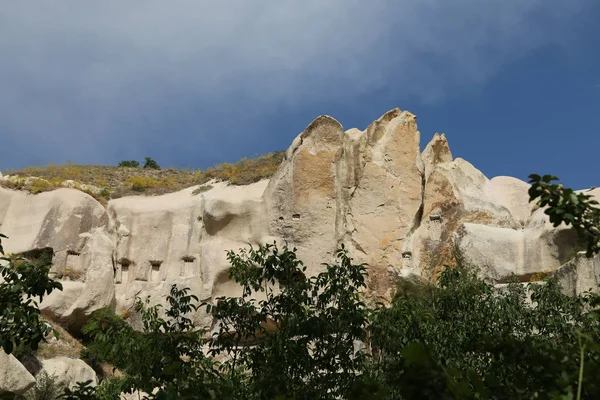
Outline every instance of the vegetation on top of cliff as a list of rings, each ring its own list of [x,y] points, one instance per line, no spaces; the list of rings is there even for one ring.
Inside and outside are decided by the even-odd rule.
[[[204,170],[176,169],[156,169],[153,164],[147,168],[143,168],[130,161],[123,163],[119,166],[79,165],[68,163],[64,165],[51,165],[40,167],[29,167],[17,170],[2,171],[8,178],[0,179],[0,185],[8,188],[28,191],[35,194],[63,187],[72,187],[88,193],[102,202],[127,195],[141,194],[156,195],[168,193],[203,184],[211,180],[227,181],[234,185],[245,185],[270,177],[276,172],[283,159],[284,152],[280,151],[250,159],[245,158],[235,163],[222,163]]]

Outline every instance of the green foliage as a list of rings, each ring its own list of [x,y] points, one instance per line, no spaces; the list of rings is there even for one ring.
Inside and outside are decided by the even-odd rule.
[[[368,311],[360,295],[360,290],[365,288],[365,265],[353,265],[344,249],[337,251],[335,264],[325,264],[325,271],[313,278],[307,278],[304,273],[307,268],[296,257],[295,250],[268,245],[240,253],[228,252],[228,258],[232,266],[228,275],[243,287],[243,295],[239,298],[220,298],[211,312],[219,321],[219,328],[210,342],[212,356],[227,355],[228,359],[220,369],[229,374],[234,382],[243,382],[235,398],[269,398],[324,399],[347,398],[360,383],[365,354],[355,349],[355,342],[366,339]],[[259,292],[266,300],[254,300]]]
[[[354,265],[343,249],[337,253],[337,263],[325,265],[325,271],[312,279],[303,274],[306,269],[293,250],[286,247],[281,251],[276,246],[262,246],[255,250],[227,253],[232,266],[229,273],[243,288],[243,296],[239,298],[220,298],[215,306],[206,304],[207,310],[219,321],[217,330],[209,341],[203,338],[204,332],[196,330],[188,315],[198,310],[198,299],[186,289],[171,288],[163,318],[159,307],[138,300],[136,307],[144,328],[137,333],[107,309],[94,313],[82,331],[87,339],[94,338],[87,350],[126,373],[119,387],[126,391],[141,390],[149,394],[156,389],[148,398],[208,398],[255,399],[271,398],[294,399],[374,398],[376,382],[366,369],[366,355],[355,348],[356,343],[366,339],[368,311],[361,299],[360,290],[365,288],[365,265]],[[251,299],[260,291],[266,300],[258,301]],[[202,352],[203,344],[209,346],[210,358]],[[212,357],[224,359],[219,364]]]
[[[174,285],[166,299],[169,306],[165,311],[165,318],[160,317],[159,309],[163,308],[158,305],[150,307],[148,303],[140,300],[136,303],[136,311],[140,314],[144,328],[142,332],[135,331],[118,317],[106,311],[96,314],[86,325],[83,330],[85,335],[93,338],[93,344],[87,349],[93,349],[94,355],[110,363],[126,374],[119,387],[124,391],[142,390],[150,394],[156,387],[160,388],[150,398],[213,398],[211,394],[220,393],[217,376],[214,374],[213,361],[202,353],[202,346],[206,341],[202,336],[202,331],[197,330],[191,320],[186,315],[198,308],[196,297],[188,293],[189,289],[178,289]],[[228,398],[224,396],[215,398]]]
[[[591,198],[592,196],[581,192],[577,193],[568,188],[564,188],[562,184],[553,184],[552,181],[559,180],[555,176],[547,175],[542,176],[535,174],[529,175],[531,186],[529,190],[530,201],[538,199],[537,204],[542,207],[548,206],[545,212],[549,217],[551,222],[556,227],[562,223],[568,225],[572,225],[577,232],[581,241],[586,244],[588,258],[600,250],[600,208],[595,207],[599,203]]]
[[[122,167],[137,168],[141,165],[140,164],[138,161],[134,160],[125,160],[118,163],[118,167]]]
[[[66,388],[64,392],[58,399],[63,400],[98,400],[99,397],[95,388],[91,386],[91,380],[83,382],[78,382],[74,389]]]
[[[57,289],[62,290],[62,285],[48,278],[48,274],[51,265],[48,261],[33,263],[23,257],[8,257],[2,256],[0,260],[0,274],[3,280],[0,284],[0,345],[6,353],[10,354],[20,346],[27,346],[36,351],[39,343],[52,331],[49,325],[41,321],[38,303],[46,295]],[[3,235],[0,235],[0,252],[4,254],[1,242],[1,238],[7,238]]]
[[[129,179],[130,185],[131,183],[130,189],[138,192],[142,192],[147,190],[145,189],[160,187],[172,187],[176,185],[176,183],[168,179],[156,179],[152,177],[136,176],[131,176]]]
[[[156,161],[149,157],[145,157],[145,161],[143,167],[143,168],[148,169],[153,169],[160,170],[160,167]],[[138,168],[140,167],[140,163],[138,161],[134,160],[125,160],[118,163],[118,167]]]
[[[6,175],[10,175],[10,179],[0,181],[0,185],[6,187],[17,190],[24,190],[34,193],[52,190],[65,186],[65,180],[74,180],[74,188],[88,193],[105,205],[108,200],[136,194],[141,191],[153,195],[169,193],[206,183],[212,179],[227,181],[234,185],[243,185],[248,184],[271,177],[278,169],[284,157],[284,152],[275,152],[270,154],[250,159],[245,158],[233,164],[225,163],[204,170],[178,169],[171,168],[165,169],[139,168],[139,162],[136,168],[131,168],[138,162],[134,160],[126,160],[118,166],[84,165],[77,165],[69,163],[62,165],[51,165],[36,167],[29,167],[18,170],[3,171]],[[133,183],[131,179],[143,178],[142,185],[138,184],[132,189]],[[90,191],[85,185],[90,185],[100,189],[100,191]],[[36,177],[41,179],[27,179],[27,177]],[[122,166],[131,165],[127,168]]]
[[[122,317],[116,314],[109,308],[102,308],[92,313],[88,321],[81,330],[83,342],[87,346],[80,351],[80,358],[93,368],[100,377],[103,373],[101,366],[102,363],[112,361],[105,358],[112,350],[112,343],[98,340],[94,340],[95,335],[101,332],[106,331],[110,328],[116,331],[127,330],[131,335],[134,332],[124,320]]]
[[[500,288],[493,287],[478,277],[476,269],[465,264],[458,253],[456,267],[445,269],[436,285],[418,280],[400,280],[391,306],[368,310],[360,294],[365,287],[365,266],[353,264],[343,249],[337,252],[335,264],[325,264],[325,271],[311,279],[305,275],[306,268],[292,250],[269,245],[237,253],[227,252],[231,266],[229,276],[241,285],[242,297],[220,298],[206,309],[218,320],[211,339],[205,340],[186,315],[198,310],[197,299],[186,290],[172,287],[163,319],[159,307],[138,300],[136,308],[144,327],[142,332],[135,331],[106,309],[94,315],[84,330],[86,335],[93,335],[97,351],[125,373],[123,380],[113,385],[112,392],[140,390],[153,394],[147,398],[309,399],[600,399],[600,357],[598,313],[599,296],[590,294],[572,297],[562,294],[555,280],[548,279],[540,285],[512,283]],[[200,351],[203,345],[208,346],[210,356],[222,360],[218,363]]]
[[[157,162],[156,161],[149,157],[145,157],[145,162],[143,168],[148,169],[155,169],[159,170],[161,169]]]
[[[122,399],[121,395],[125,389],[124,384],[125,380],[118,378],[112,378],[114,379],[103,380],[98,386],[92,386],[92,381],[79,382],[72,388],[65,388],[62,392],[56,399],[59,400],[113,400]]]
[[[372,344],[380,353],[381,361],[378,366],[384,385],[390,389],[390,398],[415,398],[419,392],[422,399],[484,398],[489,399],[547,398],[576,389],[580,348],[579,337],[587,337],[590,343],[598,343],[598,320],[594,312],[590,312],[598,297],[590,295],[571,297],[561,293],[556,281],[548,280],[543,284],[522,285],[514,282],[501,289],[493,287],[477,277],[476,271],[471,266],[459,265],[443,272],[437,286],[417,282],[402,282],[390,308],[381,308],[372,321]],[[584,381],[585,399],[600,396],[600,386],[591,375],[586,374]],[[589,372],[599,369],[597,362],[591,360],[600,354],[588,350],[584,354],[590,358]],[[529,296],[534,306],[528,304]]]

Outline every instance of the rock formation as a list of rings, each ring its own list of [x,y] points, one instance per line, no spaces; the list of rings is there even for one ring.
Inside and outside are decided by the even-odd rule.
[[[95,309],[111,305],[118,313],[132,309],[136,297],[150,296],[154,302],[162,302],[172,283],[189,287],[202,301],[240,293],[239,288],[228,279],[226,251],[275,240],[296,247],[310,274],[316,274],[342,244],[357,261],[369,264],[369,293],[389,298],[396,275],[419,275],[430,279],[453,260],[452,252],[459,249],[467,261],[481,267],[482,274],[498,283],[513,273],[527,281],[537,272],[555,269],[567,292],[578,293],[598,286],[600,279],[600,261],[579,255],[575,233],[563,225],[553,229],[542,209],[535,210],[528,201],[528,183],[509,177],[488,178],[462,158],[453,159],[446,137],[436,133],[422,153],[415,115],[395,108],[376,120],[366,130],[344,130],[338,121],[328,116],[319,116],[292,142],[277,173],[271,179],[245,186],[233,186],[223,182],[212,182],[212,188],[194,195],[194,188],[154,197],[135,196],[111,200],[106,208],[86,194],[71,188],[34,195],[0,188],[0,232],[6,234],[5,249],[13,253],[49,253],[53,256],[53,276],[62,281],[64,291],[51,294],[42,304],[44,314],[75,331]],[[200,326],[211,322],[200,312],[194,318]],[[600,189],[592,193],[600,198]]]
[[[44,314],[66,326],[79,327],[90,313],[111,303],[114,298],[113,239],[108,233],[109,218],[106,209],[89,195],[73,189],[61,189],[36,195],[0,188],[0,230],[11,236],[3,242],[5,252],[26,254],[31,257],[43,256],[47,252],[52,258],[54,265],[51,271],[51,276],[62,281],[63,291],[54,293],[44,299],[41,308]]]
[[[55,383],[60,387],[68,387],[72,389],[75,387],[78,382],[82,382],[91,381],[90,386],[97,386],[97,379],[95,371],[83,361],[79,359],[75,359],[61,356],[42,361],[42,371],[51,377],[55,376]]]
[[[236,295],[240,293],[237,286],[228,280],[226,250],[240,248],[270,241],[268,230],[263,194],[268,182],[263,181],[247,186],[230,186],[224,183],[215,183],[211,190],[194,196],[193,188],[157,197],[126,197],[109,202],[108,209],[111,219],[108,229],[115,241],[114,253],[115,269],[114,284],[118,311],[130,310],[136,298],[151,295],[158,299],[165,296],[173,283],[190,288],[202,301],[224,295]]]
[[[35,379],[19,361],[12,355],[8,355],[0,348],[0,388],[3,390],[12,392],[18,395],[22,395],[24,393],[36,383]]]

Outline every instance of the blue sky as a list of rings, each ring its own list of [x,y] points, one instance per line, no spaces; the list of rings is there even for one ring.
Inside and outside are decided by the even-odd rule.
[[[107,164],[150,156],[164,166],[204,168],[216,163],[287,148],[295,136],[319,114],[329,114],[348,128],[363,128],[394,106],[417,114],[423,147],[435,132],[446,132],[454,156],[467,159],[488,176],[508,175],[525,179],[529,173],[556,174],[568,186],[579,188],[600,185],[597,163],[600,146],[600,5],[599,0],[251,0],[172,0],[0,1],[0,170],[63,162]]]

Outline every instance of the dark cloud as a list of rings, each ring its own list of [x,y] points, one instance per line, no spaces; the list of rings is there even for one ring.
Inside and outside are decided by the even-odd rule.
[[[564,33],[560,27],[570,23],[589,3],[584,0],[370,0],[304,0],[300,1],[232,0],[227,1],[165,0],[41,1],[4,1],[0,15],[0,136],[11,145],[0,149],[2,168],[53,162],[115,162],[123,158],[139,158],[150,150],[170,152],[165,158],[176,164],[195,164],[222,157],[234,147],[239,154],[255,140],[268,140],[269,135],[255,129],[278,108],[300,108],[325,102],[357,102],[363,93],[390,85],[425,102],[440,102],[452,88],[481,84],[506,64],[541,46],[564,44]]]

